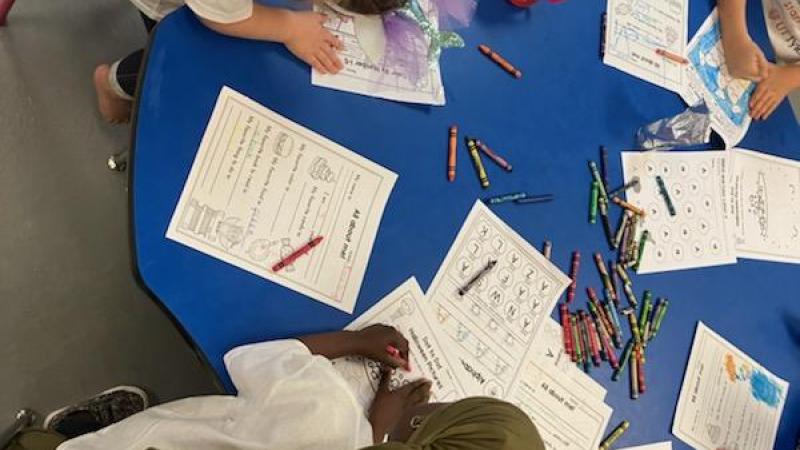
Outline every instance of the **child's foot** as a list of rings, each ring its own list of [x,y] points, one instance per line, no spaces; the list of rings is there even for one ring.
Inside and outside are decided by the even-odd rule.
[[[125,123],[129,122],[131,113],[131,101],[122,98],[117,95],[112,88],[109,82],[110,65],[102,64],[95,69],[94,76],[94,84],[96,91],[99,112],[105,121],[114,124]]]
[[[753,119],[758,120],[766,120],[777,108],[790,91],[800,87],[800,70],[795,67],[785,67],[771,64],[768,77],[761,81],[758,85],[750,101],[750,114]]]

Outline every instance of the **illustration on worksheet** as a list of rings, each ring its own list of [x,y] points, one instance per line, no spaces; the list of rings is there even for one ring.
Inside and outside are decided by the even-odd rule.
[[[628,200],[644,209],[646,214],[638,228],[637,243],[646,229],[650,237],[645,245],[639,273],[648,273],[733,263],[737,260],[732,235],[732,215],[728,209],[725,196],[731,168],[727,151],[705,151],[701,152],[623,152],[623,167],[626,181],[638,176],[641,188],[639,192],[631,191],[627,193]],[[675,215],[671,215],[656,181],[656,176],[660,176],[675,210]]]
[[[346,11],[334,3],[314,4],[315,10],[326,15],[325,28],[340,39],[344,47],[340,54],[344,68],[337,74],[320,74],[316,71],[312,71],[312,84],[319,86],[398,101],[438,105],[444,105],[444,88],[442,84],[438,58],[428,59],[428,54],[431,43],[409,41],[407,51],[417,49],[416,59],[423,61],[420,76],[412,80],[407,72],[398,67],[392,67],[386,60],[386,37],[383,21],[379,15],[362,15]],[[419,6],[419,13],[429,17],[435,17],[435,9],[429,0],[415,0],[415,4]],[[437,28],[435,20],[429,20],[430,27]],[[409,54],[408,60],[415,59]]]
[[[465,392],[472,395],[486,395],[503,398],[514,380],[543,320],[547,319],[558,297],[566,287],[568,279],[535,249],[495,216],[481,202],[477,202],[458,235],[429,290],[428,298],[434,309],[440,329],[455,346],[455,354],[461,361],[453,371]],[[465,286],[492,261],[496,261],[494,267],[460,296],[459,289]]]
[[[351,311],[358,293],[382,212],[396,175],[356,154],[284,118],[228,88],[223,87],[167,232],[167,237],[223,260],[259,276],[285,285],[342,310]],[[276,273],[270,268],[317,236],[324,239],[313,250]]]
[[[604,63],[647,81],[675,92],[681,92],[685,84],[686,73],[680,63],[658,55],[656,50],[665,50],[680,57],[685,51],[688,32],[688,0],[609,0],[607,9],[608,13],[606,20],[606,38],[604,52]]]
[[[751,122],[749,111],[750,97],[755,88],[755,82],[734,78],[730,73],[727,66],[721,41],[720,25],[716,10],[714,10],[689,44],[688,51],[689,64],[687,70],[689,83],[681,95],[688,104],[694,105],[703,100],[711,111],[712,127],[723,139],[728,147],[735,146],[745,135]]]

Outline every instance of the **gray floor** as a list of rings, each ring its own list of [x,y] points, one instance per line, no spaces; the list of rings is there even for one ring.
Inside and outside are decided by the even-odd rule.
[[[167,318],[134,283],[129,266],[126,177],[106,170],[105,157],[128,146],[128,127],[103,124],[97,115],[91,77],[95,64],[111,61],[145,42],[145,34],[134,8],[125,0],[87,0],[64,2],[45,0],[21,0],[10,14],[8,28],[0,28],[0,428],[8,424],[15,409],[29,405],[42,413],[116,384],[127,383],[145,386],[163,400],[215,391],[211,380]]]

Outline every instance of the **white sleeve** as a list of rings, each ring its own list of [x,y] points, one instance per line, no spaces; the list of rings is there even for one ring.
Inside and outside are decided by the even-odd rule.
[[[253,0],[186,0],[187,6],[198,16],[204,19],[219,23],[227,24],[241,21],[251,17],[253,9]]]
[[[227,353],[224,358],[226,368],[241,397],[250,397],[268,390],[272,390],[275,384],[303,372],[313,364],[331,364],[325,357],[312,355],[308,348],[300,340],[290,339],[265,342],[237,347]]]

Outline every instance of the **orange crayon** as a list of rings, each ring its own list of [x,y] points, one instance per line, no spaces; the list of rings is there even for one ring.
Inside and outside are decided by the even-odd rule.
[[[488,57],[502,68],[507,72],[513,76],[518,79],[522,77],[522,72],[514,67],[514,66],[501,56],[485,44],[481,44],[478,48],[479,48],[480,52]]]
[[[449,130],[449,138],[448,161],[448,170],[447,175],[449,183],[455,181],[456,171],[456,157],[457,139],[458,129],[456,125],[452,125]]]
[[[689,60],[683,57],[663,49],[656,49],[656,54],[662,57],[670,60],[679,64],[685,65],[689,64]]]

